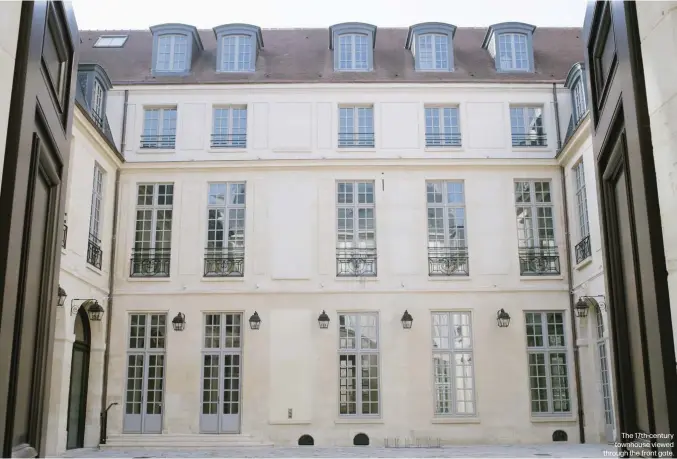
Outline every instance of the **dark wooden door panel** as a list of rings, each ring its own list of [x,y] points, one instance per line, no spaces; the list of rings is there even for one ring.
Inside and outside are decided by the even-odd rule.
[[[677,431],[677,378],[667,277],[657,190],[636,13],[634,2],[598,2],[590,2],[585,22],[586,58],[593,125],[593,147],[595,155],[606,284],[611,323],[619,433],[671,434]],[[658,458],[658,453],[677,454],[674,443],[663,442],[663,447],[638,440],[633,447]],[[617,439],[627,443],[627,437]]]
[[[61,240],[65,177],[70,149],[74,79],[77,56],[74,52],[79,39],[70,3],[35,1],[22,4],[6,146],[0,200],[0,333],[0,402],[0,451],[3,457],[17,456],[30,457],[43,453],[49,395],[50,373],[60,252],[58,241]]]

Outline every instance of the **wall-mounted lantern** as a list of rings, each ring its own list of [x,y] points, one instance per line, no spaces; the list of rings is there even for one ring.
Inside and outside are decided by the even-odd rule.
[[[408,310],[405,310],[401,319],[401,324],[402,322],[403,329],[411,329],[413,322],[413,318],[409,312],[408,314]]]
[[[87,313],[90,320],[93,321],[101,321],[103,315],[105,311],[96,299],[71,299],[71,316],[77,313],[78,309],[81,307],[83,307]],[[81,303],[74,303],[79,302]]]
[[[599,308],[602,310],[606,310],[606,306],[605,299],[604,295],[596,295],[594,296],[581,296],[577,302],[574,307],[576,317],[583,318],[587,317],[588,312],[589,308]],[[599,297],[599,301],[597,300]]]
[[[251,315],[249,319],[250,327],[253,330],[260,330],[261,320],[257,312],[255,311],[253,315]]]
[[[587,317],[589,308],[589,304],[581,297],[582,298],[579,298],[574,308],[576,317],[580,318],[584,318]]]
[[[505,328],[509,326],[510,320],[511,319],[509,314],[502,308],[497,312],[497,323],[498,327],[503,328]]]
[[[173,329],[176,331],[183,331],[185,327],[186,322],[185,319],[185,315],[180,312],[173,318],[172,323]]]
[[[329,325],[330,319],[329,317],[324,310],[323,310],[321,314],[319,315],[318,320],[319,325],[320,329],[327,329]]]
[[[57,307],[62,307],[64,306],[67,295],[66,291],[59,284],[58,290]]]

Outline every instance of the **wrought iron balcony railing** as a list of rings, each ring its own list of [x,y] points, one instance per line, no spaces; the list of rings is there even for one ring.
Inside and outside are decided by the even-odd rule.
[[[361,148],[359,147],[369,148],[374,147],[374,137],[375,137],[373,132],[338,132],[338,146],[341,148]]]
[[[140,147],[143,149],[174,149],[176,136],[174,135],[141,135],[141,143]]]
[[[556,275],[560,274],[560,260],[558,248],[554,247],[532,248],[520,248],[519,252],[520,274],[529,276],[532,275]]]
[[[580,263],[586,259],[591,256],[590,236],[586,236],[575,246],[576,264]]]
[[[547,146],[547,138],[546,134],[542,133],[527,133],[523,134],[517,133],[512,133],[512,146],[523,147],[543,147]]]
[[[466,247],[428,247],[429,276],[469,276],[468,252]]]
[[[211,134],[211,148],[246,148],[246,133],[242,133],[238,134]]]
[[[209,248],[205,249],[204,266],[204,277],[242,277],[244,274],[244,247],[236,248]]]
[[[461,147],[461,133],[426,133],[425,135],[426,147]]]
[[[62,246],[65,250],[66,249],[67,243],[67,239],[68,227],[64,222],[63,229],[63,233]]]
[[[89,112],[92,118],[99,128],[104,129],[104,118],[98,113],[94,110],[93,109]]]
[[[97,268],[97,269],[101,269],[102,261],[102,256],[101,241],[90,233],[88,242],[87,259],[87,263]]]
[[[132,254],[130,266],[130,277],[169,277],[170,269],[171,249],[167,248],[144,248],[138,249],[132,249]]]
[[[375,248],[337,248],[336,256],[337,270],[337,277],[373,277],[377,275],[377,249]]]

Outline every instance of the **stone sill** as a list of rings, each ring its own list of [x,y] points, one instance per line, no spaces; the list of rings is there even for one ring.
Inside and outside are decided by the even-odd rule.
[[[577,422],[577,418],[573,417],[546,416],[538,417],[532,416],[530,420],[533,423],[573,423]]]
[[[335,281],[340,282],[352,282],[356,283],[365,282],[377,282],[379,279],[375,276],[341,276],[339,277],[335,277]]]
[[[520,277],[520,281],[542,281],[563,280],[564,276],[560,274],[560,275],[540,275],[527,276],[521,275]]]
[[[468,281],[472,281],[472,277],[470,276],[461,275],[458,275],[454,276],[428,276],[428,281],[437,282],[441,282],[439,281],[445,282]]]
[[[337,424],[384,424],[384,421],[381,419],[357,418],[353,419],[346,418],[344,419],[335,419],[334,423]]]
[[[95,273],[98,275],[102,276],[103,274],[102,270],[99,269],[93,266],[88,263],[85,264],[86,268]]]
[[[464,153],[465,149],[461,146],[457,147],[425,147],[424,150],[427,153]]]
[[[471,417],[465,418],[461,417],[451,418],[453,417],[445,418],[439,417],[441,418],[433,418],[431,421],[432,424],[480,424],[481,420],[475,417]]]
[[[587,266],[591,264],[593,260],[592,261],[592,256],[590,256],[588,257],[576,265],[575,265],[574,269],[579,270],[580,270]]]
[[[207,152],[211,154],[225,154],[248,153],[248,149],[246,147],[244,148],[211,148],[207,149]]]
[[[312,422],[309,420],[281,420],[277,421],[268,421],[269,426],[270,425],[310,425]]]
[[[213,277],[204,277],[204,276],[199,280],[202,282],[245,282],[245,277],[234,277],[236,276],[230,277],[226,276],[220,277],[215,276]]]
[[[136,150],[136,153],[140,155],[164,154],[174,154],[176,153],[176,149],[154,149],[151,148],[147,149],[140,149]]]
[[[133,282],[171,282],[171,277],[127,277],[126,281]]]

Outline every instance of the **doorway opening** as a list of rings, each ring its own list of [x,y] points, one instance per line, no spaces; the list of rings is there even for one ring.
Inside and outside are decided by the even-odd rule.
[[[75,340],[73,344],[69,390],[67,425],[67,449],[84,448],[84,439],[86,415],[86,403],[88,387],[91,336],[89,319],[85,309],[81,306],[77,313],[74,326]]]

